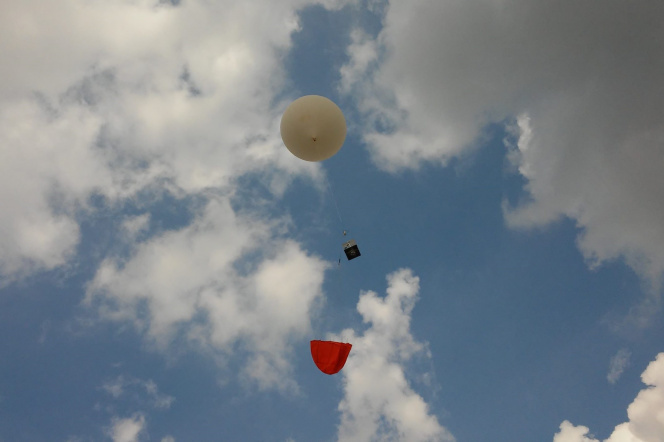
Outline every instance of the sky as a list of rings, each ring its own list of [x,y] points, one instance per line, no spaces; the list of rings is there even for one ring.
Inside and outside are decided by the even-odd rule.
[[[662,308],[664,256],[664,3],[660,1],[396,0],[20,0],[0,3],[0,441],[265,441],[664,442],[664,312]],[[343,147],[335,156],[318,164],[298,160],[283,145],[279,131],[281,115],[291,101],[308,94],[327,96],[343,110],[349,130]],[[344,369],[332,377],[319,372],[310,357],[309,340],[339,340],[354,345]],[[347,262],[341,244],[354,238],[363,256]]]

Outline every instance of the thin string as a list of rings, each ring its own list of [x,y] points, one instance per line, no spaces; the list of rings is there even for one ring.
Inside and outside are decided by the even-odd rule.
[[[334,205],[340,224],[344,236],[346,235],[346,231],[344,227],[344,225],[338,205],[336,197],[334,193],[331,185],[327,177],[327,174],[324,174],[324,176],[325,182],[332,198]]]
[[[333,190],[330,181],[325,173],[324,178],[327,187],[329,192],[332,198],[334,205],[338,218],[344,239],[344,241],[347,234],[338,204],[336,197]],[[343,250],[339,250],[337,261],[337,285],[336,290],[339,296],[341,295],[344,289],[344,273],[342,267],[342,259],[344,255]]]

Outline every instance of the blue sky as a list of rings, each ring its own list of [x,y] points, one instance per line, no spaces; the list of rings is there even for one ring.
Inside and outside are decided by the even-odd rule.
[[[549,4],[519,0],[361,0],[147,1],[28,0],[0,5],[0,335],[0,441],[477,441],[630,442],[663,440],[664,376],[662,289],[664,266],[664,81],[664,5],[657,1],[560,2]],[[307,93],[327,96],[341,107],[348,123],[348,136],[339,154],[321,163],[305,163],[290,154],[279,138],[280,115],[291,101]],[[321,374],[310,359],[309,339],[340,339],[354,344],[346,367],[334,377]],[[338,265],[344,228],[359,243],[361,258]]]

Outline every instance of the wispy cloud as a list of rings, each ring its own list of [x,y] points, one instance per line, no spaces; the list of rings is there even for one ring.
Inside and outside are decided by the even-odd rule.
[[[624,371],[629,365],[630,361],[631,353],[628,349],[624,348],[618,351],[616,355],[611,358],[609,366],[609,371],[607,375],[607,379],[609,383],[614,384],[619,380]]]
[[[172,396],[167,395],[160,392],[155,382],[151,380],[144,380],[130,376],[121,375],[113,379],[104,382],[101,388],[107,393],[115,399],[125,398],[128,396],[141,407],[147,405],[159,409],[168,409],[176,399]]]

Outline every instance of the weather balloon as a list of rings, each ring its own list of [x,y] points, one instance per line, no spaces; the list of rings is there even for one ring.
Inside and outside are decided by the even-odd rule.
[[[296,100],[289,105],[282,116],[280,130],[283,142],[290,152],[297,157],[303,160],[314,162],[325,160],[336,154],[343,145],[346,134],[346,123],[342,112],[336,104],[327,98],[316,95],[307,95]]]
[[[330,375],[338,373],[344,366],[352,347],[352,344],[332,341],[311,340],[310,343],[312,357],[317,367],[324,373]]]

